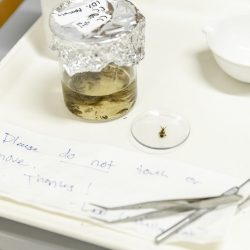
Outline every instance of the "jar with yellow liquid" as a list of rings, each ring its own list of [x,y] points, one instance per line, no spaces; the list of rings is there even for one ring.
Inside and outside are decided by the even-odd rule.
[[[135,103],[137,94],[137,84],[136,65],[144,58],[144,37],[145,19],[135,6],[127,0],[70,0],[64,2],[54,9],[50,16],[50,27],[53,34],[53,44],[52,49],[57,52],[60,64],[62,68],[62,84],[64,100],[67,107],[72,113],[86,120],[95,121],[104,121],[118,118],[128,113]]]

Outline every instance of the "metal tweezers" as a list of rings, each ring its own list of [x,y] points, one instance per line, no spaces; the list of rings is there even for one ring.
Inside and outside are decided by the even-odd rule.
[[[221,206],[227,206],[231,204],[239,202],[243,197],[238,194],[239,190],[249,182],[250,182],[250,178],[239,186],[235,186],[218,196],[208,197],[195,198],[183,199],[161,200],[157,201],[152,201],[127,205],[114,207],[107,207],[101,206],[97,204],[91,204],[108,211],[125,210],[150,209],[152,209],[148,212],[109,221],[108,220],[98,219],[104,222],[109,223],[119,223],[133,221],[141,219],[149,219],[156,218],[165,217],[172,214],[190,211],[194,210],[194,212],[190,214],[183,219],[179,221],[165,231],[155,237],[155,243],[159,244],[200,218],[206,214],[216,209]]]
[[[167,200],[153,201],[122,206],[114,207],[107,207],[91,204],[107,211],[127,210],[148,209],[151,211],[143,213],[126,217],[113,220],[108,220],[98,219],[108,223],[119,223],[132,221],[140,219],[147,219],[158,218],[177,213],[184,212],[191,210],[206,208],[211,208],[217,206],[231,204],[240,201],[242,198],[242,196],[235,194],[231,194],[233,195],[223,196],[205,197],[201,198],[185,199]]]
[[[169,238],[173,235],[177,233],[203,216],[215,210],[218,206],[213,206],[215,207],[208,208],[204,208],[198,209],[183,219],[179,221],[169,228],[160,234],[155,237],[155,243],[159,244]],[[241,188],[242,188],[247,184],[250,182],[250,178],[238,186],[233,187],[221,194],[220,197],[227,197],[233,195],[237,195]],[[241,206],[244,202],[244,201],[240,203]]]

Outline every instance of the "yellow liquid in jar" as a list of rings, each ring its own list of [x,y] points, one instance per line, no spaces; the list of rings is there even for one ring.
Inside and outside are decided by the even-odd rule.
[[[110,64],[102,72],[89,72],[79,73],[71,77],[66,77],[62,83],[65,104],[72,113],[86,120],[99,121],[116,119],[126,114],[133,106],[136,100],[137,93],[136,80],[132,81],[128,70],[124,67],[120,67]]]

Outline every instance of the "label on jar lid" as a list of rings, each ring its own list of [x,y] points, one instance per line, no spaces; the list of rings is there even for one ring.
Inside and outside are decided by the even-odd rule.
[[[91,33],[91,32],[109,22],[112,16],[112,8],[110,8],[111,4],[106,0],[90,0],[83,5],[79,5],[74,7],[70,7],[62,11],[55,10],[52,14],[54,16],[54,20],[60,25],[65,26],[69,26],[70,25],[76,28],[77,30],[86,35]]]

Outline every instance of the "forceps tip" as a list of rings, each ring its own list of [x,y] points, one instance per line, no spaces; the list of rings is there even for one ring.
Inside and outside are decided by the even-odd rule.
[[[154,238],[154,243],[159,245],[160,244],[164,241],[168,239],[172,234],[171,233],[167,234],[166,233],[165,231],[164,233],[163,233],[159,235]]]

